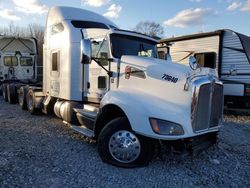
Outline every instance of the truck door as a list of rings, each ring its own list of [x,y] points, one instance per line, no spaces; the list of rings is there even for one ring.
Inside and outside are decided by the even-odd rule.
[[[95,102],[99,103],[101,99],[104,95],[109,89],[109,77],[106,71],[94,60],[93,59],[91,63],[89,66],[89,80],[88,87],[87,100],[90,102]],[[108,60],[105,60],[105,58],[109,58],[110,57],[109,52],[109,48],[108,41],[105,37],[104,39],[96,39],[92,40],[92,57],[97,58],[102,58],[98,60],[101,64],[104,67],[108,70],[110,70],[110,64]]]

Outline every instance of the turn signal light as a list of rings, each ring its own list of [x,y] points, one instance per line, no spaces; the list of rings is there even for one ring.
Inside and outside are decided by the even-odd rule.
[[[131,74],[131,67],[130,66],[126,66],[125,71],[125,79],[129,79]]]
[[[182,135],[184,134],[184,130],[183,130],[182,126],[176,123],[164,120],[154,118],[150,118],[149,120],[152,128],[155,133],[163,135]]]

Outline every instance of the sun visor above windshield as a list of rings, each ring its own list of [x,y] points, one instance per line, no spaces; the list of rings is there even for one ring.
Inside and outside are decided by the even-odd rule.
[[[84,39],[100,38],[104,38],[107,34],[109,31],[110,30],[104,29],[89,28],[87,29],[82,29],[82,31]]]

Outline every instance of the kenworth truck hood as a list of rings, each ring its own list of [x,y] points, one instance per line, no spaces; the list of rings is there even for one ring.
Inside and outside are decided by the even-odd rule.
[[[138,101],[145,96],[152,98],[152,102],[148,101],[149,105],[145,105],[144,109],[150,113],[152,113],[152,108],[155,109],[153,113],[158,114],[157,109],[161,111],[163,110],[162,107],[166,108],[175,113],[180,115],[183,110],[190,119],[190,112],[192,100],[192,82],[190,78],[199,76],[203,75],[207,76],[215,73],[212,70],[207,68],[198,69],[194,71],[191,68],[184,65],[173,63],[169,63],[163,60],[152,58],[141,57],[133,56],[123,56],[121,59],[120,77],[119,84],[119,90],[123,90],[123,92],[128,92],[132,95],[136,96]],[[140,76],[136,73],[141,70],[145,75],[145,77]],[[127,73],[128,67],[132,67],[131,72],[129,78]],[[189,86],[185,91],[184,87],[187,82]],[[161,101],[156,105],[156,100]]]
[[[111,90],[106,93],[101,102],[101,107],[111,104],[113,104],[121,108],[128,118],[132,128],[136,132],[140,134],[159,139],[175,139],[189,137],[197,135],[193,132],[191,122],[191,114],[193,94],[193,88],[194,84],[192,79],[203,78],[210,80],[207,78],[217,79],[213,77],[214,72],[210,69],[204,68],[193,71],[192,69],[184,65],[166,62],[166,61],[158,59],[133,56],[122,56],[120,64],[120,74],[118,82],[118,88]],[[167,136],[154,133],[149,122],[149,118],[154,118],[177,123],[183,127],[185,135],[175,136]],[[184,88],[185,85],[189,86]]]
[[[162,70],[166,71],[172,74],[172,76],[179,76],[180,79],[186,77],[185,75],[189,74],[192,72],[190,68],[186,66],[184,66],[180,64],[174,63],[170,63],[164,60],[153,58],[144,57],[136,56],[122,56],[121,62],[130,64],[131,62],[131,66],[137,66],[142,68],[145,70],[152,76],[154,76],[150,74],[157,70],[154,69],[156,69]]]
[[[122,56],[121,61],[121,73],[123,74],[125,73],[125,69],[127,66],[139,69],[145,73],[146,77],[144,81],[155,80],[153,81],[157,81],[158,84],[163,83],[162,82],[166,84],[163,86],[170,85],[181,85],[186,83],[188,77],[189,78],[190,78],[198,76],[206,76],[211,75],[209,76],[219,77],[214,69],[206,68],[204,67],[193,70],[188,66],[176,63],[171,63],[164,60],[153,58],[135,56],[131,56],[125,55],[127,56]],[[138,89],[142,88],[144,90],[145,85],[143,86],[136,89]],[[153,85],[146,85],[150,87]],[[133,79],[133,76],[129,77]]]
[[[121,61],[121,77],[119,86],[124,87],[128,87],[134,90],[138,90],[164,99],[169,98],[175,98],[179,95],[183,95],[184,89],[183,89],[186,82],[187,77],[192,74],[193,71],[188,67],[180,64],[166,62],[166,61],[154,58],[143,57],[133,56],[122,56]],[[132,68],[131,72],[130,77],[126,77],[125,71],[127,66]],[[145,78],[140,77],[136,76],[139,70],[145,74]],[[169,95],[173,95],[172,97]],[[135,70],[132,69],[135,68]]]

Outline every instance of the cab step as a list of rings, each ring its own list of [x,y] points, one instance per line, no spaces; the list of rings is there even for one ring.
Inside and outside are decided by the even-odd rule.
[[[43,105],[42,112],[45,114],[54,114],[54,105],[56,101],[54,97],[53,99],[50,95],[46,94],[45,98],[44,96]]]
[[[82,116],[89,119],[95,119],[97,115],[97,112],[93,111],[89,111],[85,109],[74,109],[76,113],[82,114],[80,115]]]
[[[92,138],[95,136],[94,133],[94,131],[89,129],[88,128],[84,126],[80,126],[70,125],[71,128],[77,132],[87,137]]]

